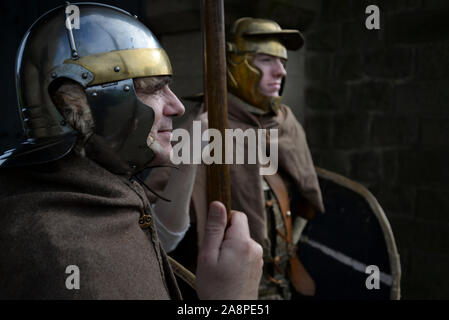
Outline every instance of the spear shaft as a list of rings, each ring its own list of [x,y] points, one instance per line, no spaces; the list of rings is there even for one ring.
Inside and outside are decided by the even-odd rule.
[[[227,102],[226,63],[224,15],[224,9],[223,0],[204,0],[202,5],[204,52],[204,78],[205,100],[205,107],[208,112],[208,123],[210,129],[215,128],[221,133],[221,137],[225,138],[225,131],[227,124],[228,107]],[[222,139],[221,164],[214,163],[207,166],[207,189],[208,203],[218,200],[222,202],[226,207],[229,216],[231,206],[230,176],[229,165],[225,164],[225,148],[224,139]]]

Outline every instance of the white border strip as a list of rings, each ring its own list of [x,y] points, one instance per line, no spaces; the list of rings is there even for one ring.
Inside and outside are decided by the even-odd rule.
[[[351,267],[355,270],[360,272],[365,273],[367,267],[368,266],[340,252],[334,250],[326,246],[308,238],[307,236],[301,236],[299,241],[304,243],[314,248],[319,250],[325,254],[342,263]],[[392,276],[382,272],[380,272],[380,281],[385,284],[391,287],[392,285]]]

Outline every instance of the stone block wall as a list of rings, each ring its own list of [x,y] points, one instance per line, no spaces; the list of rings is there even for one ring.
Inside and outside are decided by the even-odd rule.
[[[324,0],[318,16],[306,33],[305,72],[305,126],[314,159],[317,165],[337,172],[364,184],[377,197],[391,223],[400,252],[403,270],[402,285],[402,298],[415,299],[449,298],[449,281],[442,270],[449,270],[449,171],[447,167],[449,160],[449,3],[445,1],[431,0],[423,1],[387,0],[383,1],[345,0]],[[381,21],[380,30],[367,30],[365,8],[372,3],[380,7]]]

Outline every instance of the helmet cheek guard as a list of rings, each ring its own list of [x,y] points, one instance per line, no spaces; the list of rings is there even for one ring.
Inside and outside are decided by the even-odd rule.
[[[271,97],[263,95],[258,88],[262,75],[262,71],[253,64],[254,55],[250,54],[239,55],[233,54],[229,54],[227,63],[228,83],[228,89],[231,93],[259,108],[265,113],[272,111],[277,113],[281,101],[280,97]]]
[[[152,151],[147,144],[147,138],[151,130],[155,118],[153,109],[144,103],[137,97],[132,79],[128,79],[105,85],[90,86],[86,90],[87,97],[94,119],[103,119],[95,126],[95,134],[103,141],[103,145],[107,145],[118,157],[117,162],[120,162],[122,171],[132,169],[129,173],[143,170],[152,159],[154,155]],[[119,97],[116,93],[120,91],[124,91]]]

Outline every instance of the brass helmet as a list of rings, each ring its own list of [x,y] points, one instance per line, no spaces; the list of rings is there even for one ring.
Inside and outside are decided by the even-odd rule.
[[[283,29],[275,22],[271,20],[245,17],[235,21],[231,29],[231,41],[227,42],[227,74],[228,90],[236,96],[267,113],[272,109],[276,114],[282,97],[269,97],[262,94],[258,88],[262,75],[261,70],[254,65],[253,60],[255,55],[261,53],[281,58],[287,60],[287,50],[296,50],[302,47],[304,43],[304,39],[298,30],[291,30]]]
[[[23,39],[19,48],[16,61],[16,85],[18,101],[18,110],[22,122],[23,140],[5,151],[0,149],[0,167],[20,166],[50,162],[61,158],[71,151],[76,141],[78,133],[66,122],[53,103],[49,93],[50,88],[63,79],[70,79],[84,87],[94,122],[94,135],[120,163],[120,167],[126,174],[142,170],[155,155],[147,145],[147,138],[154,121],[154,111],[137,98],[132,78],[167,75],[172,75],[170,62],[167,55],[151,31],[134,16],[125,11],[102,3],[70,3],[53,9],[41,16],[30,28]],[[71,22],[70,16],[78,11],[79,16],[78,27]]]

